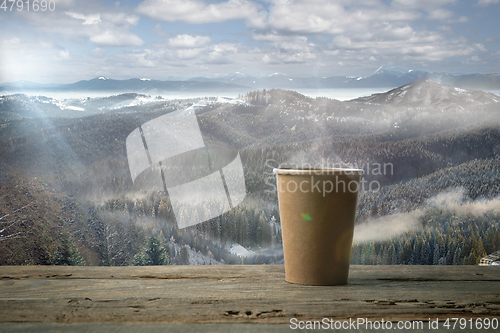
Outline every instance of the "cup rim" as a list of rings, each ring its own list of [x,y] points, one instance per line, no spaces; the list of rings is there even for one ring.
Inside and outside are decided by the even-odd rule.
[[[345,168],[274,168],[273,173],[281,175],[364,175],[364,169]]]

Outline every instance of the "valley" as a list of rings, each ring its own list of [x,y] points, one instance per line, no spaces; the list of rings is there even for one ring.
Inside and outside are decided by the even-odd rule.
[[[0,96],[0,215],[3,229],[0,235],[0,264],[45,264],[132,265],[144,257],[152,238],[156,238],[171,264],[265,264],[282,263],[280,223],[272,168],[281,165],[353,165],[363,166],[367,183],[377,185],[360,192],[352,262],[360,264],[474,264],[483,255],[497,250],[500,245],[500,96],[493,93],[450,86],[427,80],[406,83],[382,93],[346,101],[320,97],[311,98],[291,90],[265,89],[242,93],[236,98],[209,97],[174,100],[144,93],[124,93],[105,97],[56,99],[22,94]],[[137,127],[162,115],[194,106],[205,145],[213,152],[224,151],[214,163],[223,166],[239,152],[243,165],[247,196],[241,204],[223,215],[186,229],[177,228],[169,197],[163,192],[144,192],[132,184],[127,160],[126,137]],[[183,165],[196,165],[195,157],[187,157],[182,161]],[[391,167],[377,170],[377,164]]]

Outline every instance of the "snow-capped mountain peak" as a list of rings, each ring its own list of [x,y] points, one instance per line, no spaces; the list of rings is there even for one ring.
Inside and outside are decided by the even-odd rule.
[[[477,90],[471,90],[454,87],[441,84],[428,80],[423,80],[404,85],[386,92],[356,99],[353,101],[365,102],[402,107],[427,108],[431,108],[445,110],[465,110],[476,106],[500,102],[500,98],[495,94]]]
[[[246,75],[240,72],[233,72],[235,73],[231,73],[225,76],[224,77],[225,80],[233,81],[239,79],[243,79],[247,77]]]
[[[400,77],[416,71],[413,69],[409,69],[389,64],[386,64],[377,69],[372,75],[390,75]]]

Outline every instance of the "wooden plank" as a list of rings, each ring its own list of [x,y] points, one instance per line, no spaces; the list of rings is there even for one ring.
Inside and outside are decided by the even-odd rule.
[[[189,278],[250,278],[269,277],[284,278],[284,265],[224,265],[202,266],[174,265],[172,266],[127,266],[123,267],[85,266],[1,266],[0,279],[43,278],[98,278],[135,279],[139,277],[147,277],[168,279]],[[390,266],[352,265],[350,269],[350,279],[375,279],[379,280],[388,279],[435,280],[466,281],[489,280],[500,281],[500,271],[498,267],[478,266]]]
[[[265,266],[229,266],[98,267],[10,266],[0,268],[0,323],[97,323],[104,322],[135,323],[226,323],[232,325],[254,323],[277,325],[289,325],[291,317],[306,320],[365,318],[391,320],[424,320],[453,317],[473,318],[500,317],[500,269],[496,267],[462,266],[352,266],[348,285],[326,287],[294,285],[284,281],[284,267],[279,265]]]

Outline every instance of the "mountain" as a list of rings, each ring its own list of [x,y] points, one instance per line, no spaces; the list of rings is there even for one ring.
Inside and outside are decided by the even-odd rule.
[[[37,118],[46,116],[55,117],[61,117],[65,115],[59,102],[49,97],[39,96],[29,96],[22,94],[17,94],[13,95],[0,97],[0,118],[5,119]]]
[[[54,88],[58,85],[50,84],[42,84],[29,81],[18,81],[16,82],[10,82],[4,83],[0,85],[0,91],[4,90],[15,91],[13,92],[24,91],[33,91],[42,90],[48,88]],[[3,89],[4,87],[9,89]]]
[[[178,230],[168,197],[163,193],[144,193],[132,183],[127,157],[126,140],[131,132],[146,122],[173,111],[191,108],[199,100],[171,101],[136,93],[129,93],[103,98],[58,100],[40,96],[13,95],[0,97],[0,209],[4,231],[0,236],[15,240],[0,239],[0,263],[78,263],[78,251],[87,264],[130,265],[145,248],[149,234],[156,235],[168,251],[172,262],[178,262],[184,249],[193,257],[202,255],[218,262],[241,263],[242,259],[225,251],[235,243],[253,251],[272,249],[267,257],[259,253],[249,263],[274,263],[281,260],[279,244],[280,232],[271,221],[280,222],[272,168],[282,165],[303,165],[320,163],[325,166],[355,165],[366,170],[363,187],[358,200],[358,222],[367,223],[373,218],[395,217],[403,224],[439,193],[457,190],[466,204],[458,209],[476,214],[469,205],[476,199],[496,199],[500,192],[500,131],[497,95],[460,89],[425,80],[406,84],[385,93],[347,102],[324,98],[311,98],[297,92],[274,89],[249,92],[238,99],[206,99],[194,106],[203,141],[209,149],[214,146],[229,147],[239,151],[244,169],[247,197],[237,208],[228,213],[195,227]],[[484,244],[486,250],[500,243],[500,235],[497,231],[498,210],[479,215],[485,224],[472,224],[470,214],[440,213],[436,210],[428,219],[415,221],[416,229],[409,235],[394,241],[412,247],[394,254],[422,252],[410,263],[423,264],[433,257],[444,263],[464,262],[473,253],[471,244]],[[437,234],[437,241],[430,242],[418,230],[423,223],[438,224],[446,233]],[[377,77],[404,77],[411,74],[395,68],[377,71]],[[293,83],[295,78],[277,73],[264,79]],[[433,256],[420,245],[413,250],[414,244],[435,244],[441,253]],[[211,159],[214,170],[227,165],[221,153]],[[373,244],[355,253],[367,253],[376,247],[383,253],[388,245]],[[186,155],[183,166],[196,166],[194,156]],[[464,246],[463,253],[445,243],[446,239]],[[459,118],[454,112],[440,112],[449,104],[453,110],[463,108]],[[470,224],[473,237],[465,237],[457,228],[467,229]],[[117,83],[103,77],[95,85]],[[485,235],[493,235],[498,241],[492,242]],[[234,81],[245,79],[240,75],[234,75]],[[135,79],[147,84],[154,80]],[[348,78],[352,81],[360,81],[364,78]],[[36,117],[40,111],[45,112],[43,117]],[[5,114],[14,116],[3,120]],[[169,170],[166,177],[175,175]]]
[[[287,89],[298,90],[302,89],[379,88],[395,88],[413,82],[427,79],[435,82],[466,89],[500,90],[500,74],[463,74],[437,73],[416,69],[409,69],[388,64],[379,68],[370,75],[365,77],[347,76],[332,76],[328,77],[318,76],[303,77],[293,76],[281,73],[274,73],[266,76],[258,77],[236,72],[225,75],[205,76],[198,76],[189,78],[173,77],[166,80],[159,80],[139,78],[133,78],[125,80],[116,80],[101,76],[90,80],[84,80],[69,84],[41,84],[25,81],[5,83],[0,85],[0,91],[13,93],[24,92],[73,92],[84,91],[121,93],[126,92],[157,94],[168,92],[198,92],[202,91],[207,93],[236,92],[242,93],[258,89]]]
[[[460,88],[469,89],[494,90],[500,89],[500,74],[490,73],[492,74],[478,74],[456,75],[449,74],[437,75],[433,78],[434,81],[451,86],[460,87]]]
[[[5,83],[0,86],[0,91],[13,92],[41,92],[45,91],[58,92],[77,92],[84,91],[111,92],[118,93],[122,92],[151,93],[174,92],[204,91],[208,93],[216,92],[237,91],[245,91],[246,88],[235,84],[220,82],[182,81],[164,81],[149,79],[134,78],[125,80],[116,80],[101,76],[90,80],[83,80],[70,84],[37,84],[25,82],[17,83]]]
[[[0,96],[0,119],[44,118],[77,118],[94,114],[99,114],[117,110],[123,111],[127,108],[142,107],[157,105],[166,106],[169,102],[160,97],[153,97],[148,95],[133,93],[126,93],[107,97],[85,98],[77,98],[61,100],[49,97],[41,96],[30,96],[23,94],[17,94],[5,96]]]
[[[306,88],[316,86],[311,83],[318,79],[314,77],[307,78],[295,77],[280,73],[274,73],[267,76],[259,77],[249,76],[239,72],[235,72],[227,75],[216,77],[196,77],[189,79],[189,81],[210,82],[215,83],[219,82],[229,84],[234,84],[251,88],[252,89],[271,89],[275,88],[279,89],[283,89]]]
[[[431,73],[426,71],[420,70],[408,69],[392,65],[384,65],[378,69],[372,74],[366,77],[358,78],[356,85],[364,87],[396,87],[407,84],[411,82],[418,81],[430,77]]]
[[[229,74],[222,77],[221,79],[225,82],[237,82],[243,79],[245,79],[248,77],[244,74],[239,72],[235,72],[230,74]]]
[[[468,90],[441,84],[429,80],[425,80],[407,84],[384,93],[374,94],[373,95],[352,100],[354,102],[361,102],[412,108],[430,108],[450,110],[462,110],[487,104],[494,103],[500,103],[500,97],[499,95],[478,90]]]
[[[500,95],[477,90],[470,90],[443,85],[429,80],[424,80],[403,85],[389,91],[344,102],[327,98],[312,98],[291,90],[273,89],[251,92],[241,95],[243,99],[218,98],[202,99],[204,104],[217,105],[235,114],[248,113],[249,107],[256,108],[255,115],[263,117],[268,121],[272,120],[286,126],[279,129],[294,128],[298,120],[328,121],[342,118],[357,119],[365,121],[379,121],[381,116],[385,120],[394,119],[395,115],[401,116],[404,109],[430,108],[436,111],[467,110],[489,104],[492,111],[499,105]],[[9,120],[21,120],[25,118],[79,118],[93,115],[117,113],[136,113],[159,112],[191,105],[198,102],[201,98],[186,100],[170,100],[162,97],[135,93],[125,93],[106,97],[57,99],[43,96],[31,96],[23,94],[0,96],[0,119]],[[284,75],[273,75],[274,80],[285,80],[289,77]],[[234,127],[240,127],[235,122]],[[242,128],[243,133],[247,129]],[[385,108],[379,106],[384,104]]]
[[[230,84],[235,84],[256,89],[332,89],[349,88],[353,89],[360,88],[392,88],[427,79],[435,82],[466,89],[474,89],[495,90],[500,89],[500,76],[497,74],[466,74],[456,75],[448,73],[438,73],[417,69],[412,69],[395,66],[396,65],[386,64],[375,71],[370,75],[365,77],[347,76],[336,76],[322,77],[318,76],[304,77],[291,76],[281,73],[275,73],[262,77],[258,77],[246,75],[239,72],[232,73],[224,76],[212,77],[195,77],[188,80],[190,81],[207,82],[220,82]]]

